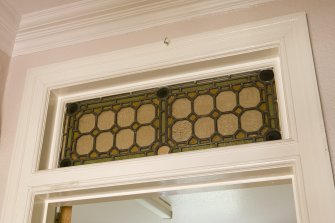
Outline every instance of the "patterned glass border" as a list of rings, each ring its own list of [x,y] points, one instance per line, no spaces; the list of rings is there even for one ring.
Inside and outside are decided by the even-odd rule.
[[[62,144],[59,165],[61,167],[141,157],[211,148],[281,139],[274,74],[272,70],[258,70],[243,73],[185,83],[123,94],[98,98],[67,104],[66,112],[64,118]]]

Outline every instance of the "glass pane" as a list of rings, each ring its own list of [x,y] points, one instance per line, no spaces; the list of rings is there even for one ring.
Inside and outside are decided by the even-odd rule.
[[[257,70],[249,72],[202,80],[123,94],[93,99],[67,104],[66,113],[64,118],[62,146],[59,163],[60,167],[133,158],[211,148],[281,139],[274,74],[272,70]]]

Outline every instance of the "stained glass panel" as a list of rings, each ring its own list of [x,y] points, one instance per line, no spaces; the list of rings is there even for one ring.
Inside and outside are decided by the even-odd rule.
[[[62,146],[59,163],[60,167],[126,159],[210,148],[280,139],[281,138],[274,75],[272,70],[259,70],[249,72],[202,80],[123,94],[93,99],[67,104],[66,113],[64,119]]]

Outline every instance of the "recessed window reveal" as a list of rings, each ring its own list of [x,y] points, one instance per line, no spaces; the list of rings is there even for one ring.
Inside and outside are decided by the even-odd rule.
[[[93,99],[67,104],[63,127],[62,146],[59,165],[61,167],[149,156],[211,148],[281,139],[274,73],[271,69],[248,72],[167,86]]]

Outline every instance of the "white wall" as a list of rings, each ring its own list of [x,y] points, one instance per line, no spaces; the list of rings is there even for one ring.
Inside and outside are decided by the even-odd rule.
[[[73,206],[72,214],[72,223],[108,223],[112,222],[133,223],[186,223],[190,222],[195,223],[205,223],[203,222],[218,223],[226,222],[229,223],[235,222],[242,223],[296,223],[296,218],[292,186],[290,183],[285,185],[277,185],[238,189],[209,191],[197,193],[186,193],[180,190],[173,195],[164,196],[164,198],[171,206],[173,214],[171,219],[164,219],[150,211],[146,208],[133,200],[129,200]]]
[[[55,49],[23,56],[19,56],[12,59],[5,90],[3,105],[0,152],[0,201],[4,200],[3,199],[5,184],[8,174],[8,169],[14,142],[19,109],[22,97],[22,93],[27,70],[29,68],[91,55],[109,52],[115,50],[158,41],[163,41],[164,37],[169,36],[173,42],[173,38],[240,24],[253,21],[274,17],[297,12],[306,11],[308,16],[312,44],[320,90],[321,97],[329,143],[333,159],[335,162],[335,136],[335,113],[335,91],[333,87],[335,83],[335,75],[332,74],[335,69],[335,63],[332,61],[335,55],[335,44],[334,40],[335,32],[335,0],[278,0],[272,2],[252,7],[225,13],[219,13],[199,18],[162,26],[145,30],[93,41],[72,46]]]

